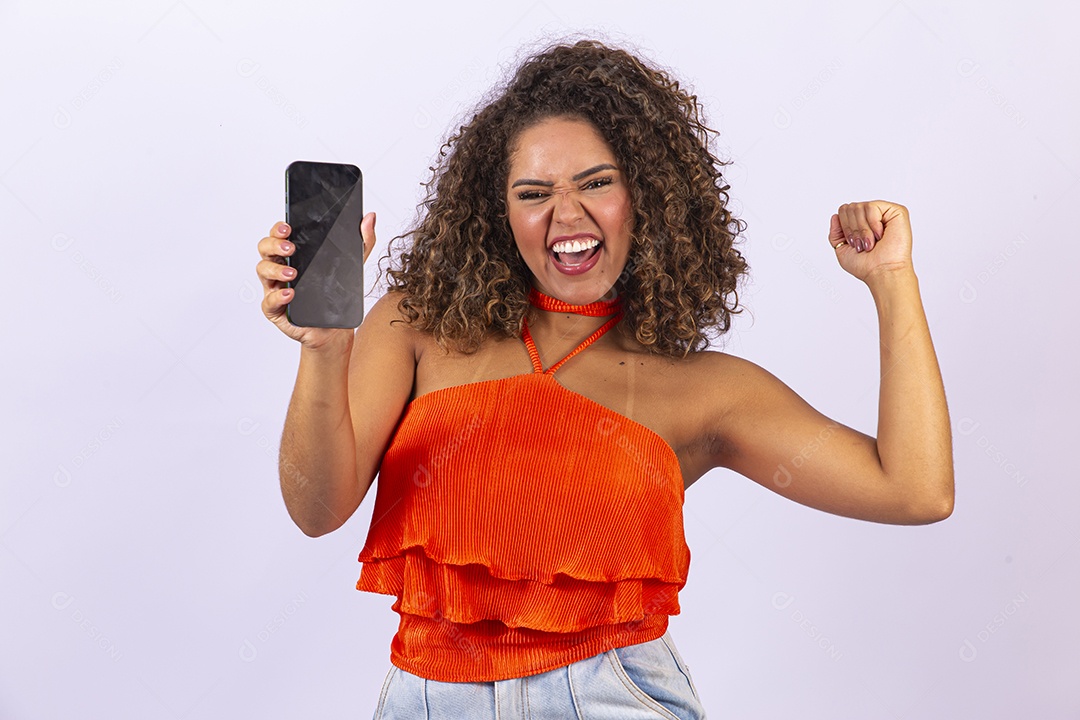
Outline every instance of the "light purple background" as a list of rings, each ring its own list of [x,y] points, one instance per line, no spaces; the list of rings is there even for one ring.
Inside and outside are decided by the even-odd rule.
[[[354,162],[364,169],[366,207],[378,211],[379,252],[413,218],[422,180],[442,140],[528,42],[580,31],[630,43],[692,85],[720,132],[736,211],[750,223],[744,247],[753,275],[740,296],[748,306],[723,349],[762,364],[831,418],[875,435],[879,368],[875,310],[866,287],[840,269],[826,240],[829,217],[841,202],[882,197],[908,205],[914,226],[914,260],[945,381],[954,431],[957,509],[948,521],[919,528],[856,522],[796,505],[736,474],[714,470],[688,491],[685,516],[692,570],[671,628],[712,718],[1076,718],[1080,670],[1080,492],[1076,468],[1077,246],[1075,212],[1080,195],[1078,10],[1068,3],[714,3],[665,9],[659,2],[325,5],[305,10],[288,3],[162,2],[139,4],[6,2],[0,5],[3,129],[0,151],[0,210],[4,224],[3,478],[0,515],[0,718],[371,717],[384,676],[396,620],[390,598],[353,590],[374,491],[343,529],[314,541],[290,523],[278,490],[275,454],[300,351],[260,315],[255,244],[283,214],[283,170],[294,158]]]

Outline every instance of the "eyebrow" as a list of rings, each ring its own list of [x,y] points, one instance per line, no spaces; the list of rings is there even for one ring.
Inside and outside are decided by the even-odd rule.
[[[617,170],[617,167],[609,163],[603,163],[590,168],[573,176],[571,179],[576,182],[588,176],[604,170]],[[523,185],[537,185],[551,187],[555,184],[549,181],[544,181],[536,179],[528,179],[527,178],[517,180],[512,184],[511,188],[517,187]]]

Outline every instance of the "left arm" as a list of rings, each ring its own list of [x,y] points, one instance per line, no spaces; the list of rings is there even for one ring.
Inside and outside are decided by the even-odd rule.
[[[779,494],[806,505],[849,517],[893,524],[924,524],[941,520],[951,515],[954,498],[951,433],[942,381],[910,258],[911,232],[905,207],[879,201],[842,206],[832,220],[830,238],[843,268],[868,284],[878,310],[881,370],[878,431],[876,439],[842,425],[819,413],[777,378],[752,363],[725,356],[730,382],[716,392],[720,415],[714,419],[714,465],[731,468]]]
[[[879,323],[880,359],[880,388],[877,448],[883,475],[890,481],[902,486],[910,497],[924,499],[926,516],[930,521],[945,519],[953,512],[954,486],[951,431],[943,384],[914,272],[909,269],[884,271],[867,281],[876,304]]]

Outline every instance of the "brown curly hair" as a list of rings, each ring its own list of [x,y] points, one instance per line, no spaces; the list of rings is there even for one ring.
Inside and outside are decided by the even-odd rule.
[[[516,249],[507,216],[505,192],[511,151],[520,132],[551,116],[581,118],[593,124],[611,147],[629,182],[633,212],[630,257],[616,284],[624,306],[623,330],[652,352],[681,357],[708,347],[710,334],[724,334],[739,308],[736,284],[749,267],[734,244],[744,227],[727,209],[728,193],[721,171],[724,164],[709,149],[710,133],[696,97],[681,89],[678,82],[629,53],[591,40],[555,46],[527,60],[505,86],[441,146],[416,227],[393,240],[406,243],[399,256],[400,267],[391,267],[389,289],[403,292],[399,308],[412,326],[431,333],[440,346],[471,354],[488,336],[518,337],[529,305],[530,271]],[[394,260],[389,248],[384,260]]]

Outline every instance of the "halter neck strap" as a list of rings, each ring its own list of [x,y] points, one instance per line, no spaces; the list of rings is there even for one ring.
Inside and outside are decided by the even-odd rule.
[[[612,327],[620,321],[623,315],[620,308],[614,316],[607,321],[566,356],[546,370],[544,370],[537,348],[528,328],[527,321],[523,323],[522,336],[531,359],[535,373],[540,374],[553,375],[564,363],[596,341]]]
[[[529,302],[534,306],[540,309],[553,312],[563,312],[598,317],[608,316],[621,311],[622,303],[621,296],[617,296],[613,299],[608,301],[598,300],[585,305],[573,305],[547,295],[532,287],[529,294]]]

